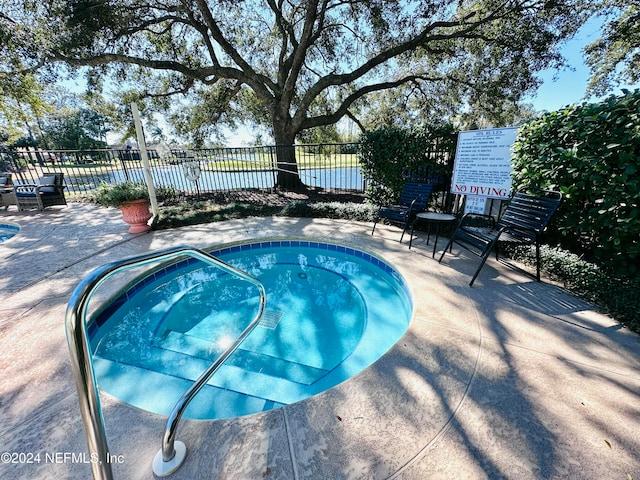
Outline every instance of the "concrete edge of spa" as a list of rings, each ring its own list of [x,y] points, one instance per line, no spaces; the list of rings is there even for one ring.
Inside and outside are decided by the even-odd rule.
[[[384,357],[358,375],[315,397],[275,410],[234,419],[210,421],[183,420],[177,437],[188,445],[187,461],[170,479],[269,479],[580,478],[623,478],[640,476],[640,339],[588,305],[548,283],[539,283],[491,259],[473,289],[466,285],[477,261],[456,250],[439,265],[421,236],[410,252],[396,227],[379,226],[371,237],[371,224],[323,219],[251,218],[131,236],[115,210],[73,203],[69,208],[27,214],[8,211],[5,220],[21,225],[21,231],[8,245],[1,245],[0,365],[4,374],[0,383],[0,451],[40,454],[40,462],[0,463],[0,478],[88,478],[91,473],[86,444],[69,363],[63,322],[67,299],[80,280],[93,268],[118,258],[181,244],[205,247],[264,237],[302,237],[352,246],[382,257],[398,269],[410,286],[414,303],[413,317],[407,333]],[[152,479],[151,462],[159,448],[166,418],[137,409],[101,394],[115,478]]]

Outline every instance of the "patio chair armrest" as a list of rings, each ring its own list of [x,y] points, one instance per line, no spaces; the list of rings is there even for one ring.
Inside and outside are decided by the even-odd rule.
[[[410,203],[410,204],[408,208],[408,214],[410,217],[413,212],[414,212],[414,209],[416,202],[420,199],[416,198]]]
[[[38,192],[49,193],[57,192],[63,190],[65,187],[65,185],[55,184],[38,184],[37,187]]]
[[[34,184],[22,184],[18,185],[14,185],[14,191],[18,194],[34,194],[36,193],[39,186],[40,185]]]

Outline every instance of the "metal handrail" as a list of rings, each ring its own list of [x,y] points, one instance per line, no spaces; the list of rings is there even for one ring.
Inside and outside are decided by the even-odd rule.
[[[163,463],[170,463],[169,470],[155,475],[168,475],[178,469],[186,455],[186,447],[180,442],[180,455],[176,455],[175,447],[175,436],[180,419],[189,402],[206,383],[208,379],[256,326],[259,322],[266,304],[266,293],[261,282],[254,277],[198,249],[182,246],[160,251],[148,253],[103,265],[92,271],[75,289],[68,303],[65,320],[65,324],[73,374],[78,392],[81,413],[92,461],[92,471],[95,479],[113,480],[113,476],[103,417],[88,339],[86,319],[88,302],[93,292],[110,276],[116,273],[158,261],[165,260],[187,255],[215,265],[228,272],[238,276],[256,286],[260,293],[260,304],[256,316],[235,341],[196,381],[181,397],[169,418],[163,440],[163,447],[156,457],[160,456]]]

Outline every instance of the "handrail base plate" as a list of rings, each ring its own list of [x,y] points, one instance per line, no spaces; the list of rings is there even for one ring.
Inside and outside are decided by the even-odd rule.
[[[162,449],[159,450],[155,456],[152,464],[153,472],[157,477],[165,477],[170,475],[177,471],[183,463],[186,457],[187,453],[186,445],[182,441],[177,441],[174,443],[175,455],[169,462],[163,462]]]

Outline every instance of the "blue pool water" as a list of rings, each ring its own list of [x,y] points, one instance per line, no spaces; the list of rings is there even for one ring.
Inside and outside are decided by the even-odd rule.
[[[0,243],[1,243],[9,239],[19,232],[20,227],[10,224],[6,224],[0,223]]]
[[[237,245],[210,253],[226,262],[260,279],[267,292],[266,308],[261,322],[210,380],[186,410],[185,417],[204,419],[233,417],[275,408],[298,401],[328,389],[363,370],[390,349],[408,329],[412,308],[410,295],[400,275],[388,264],[364,252],[326,243],[288,240]],[[239,334],[254,317],[259,303],[257,289],[235,277],[198,261],[189,261],[162,270],[130,287],[90,322],[90,334],[94,357],[94,367],[100,388],[128,403],[166,416],[179,397],[199,375]]]

